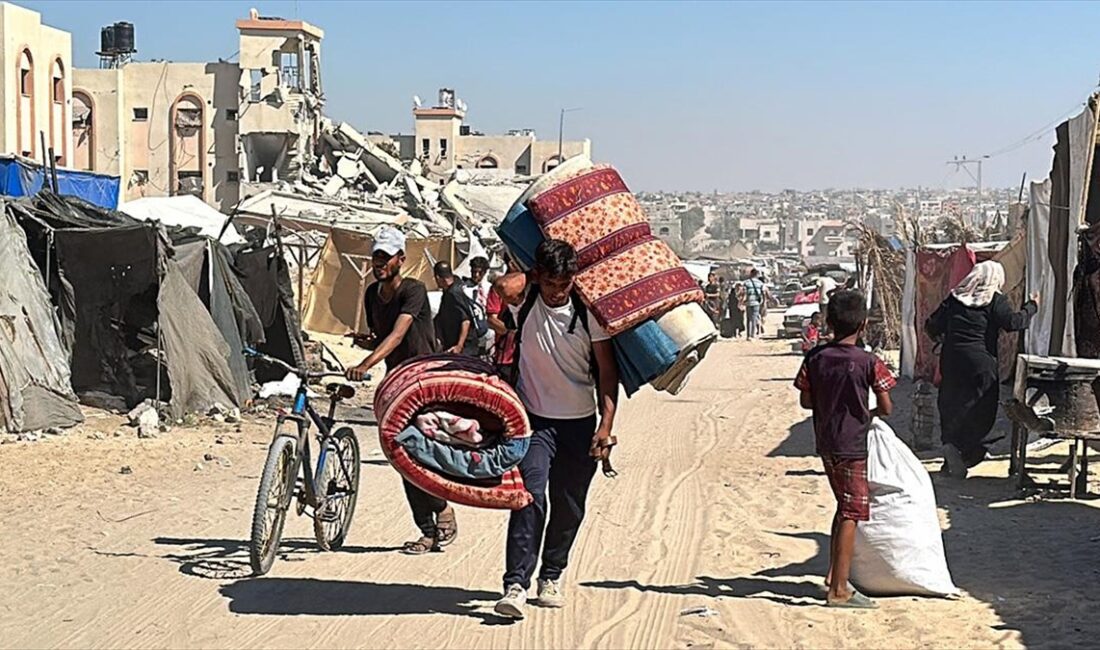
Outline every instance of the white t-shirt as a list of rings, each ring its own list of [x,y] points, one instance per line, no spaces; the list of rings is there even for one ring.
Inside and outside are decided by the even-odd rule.
[[[577,323],[572,334],[567,331],[575,313],[571,302],[559,307],[548,307],[540,295],[535,301],[524,323],[522,334],[517,388],[522,401],[531,414],[550,419],[578,419],[594,415],[597,410],[594,381],[590,372],[591,342],[605,341],[610,338],[589,311],[587,315],[589,327],[587,331],[582,323]]]

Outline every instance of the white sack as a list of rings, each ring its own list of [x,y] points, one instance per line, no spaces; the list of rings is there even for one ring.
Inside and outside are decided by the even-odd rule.
[[[918,459],[885,422],[875,418],[868,434],[868,478],[870,498],[870,521],[858,522],[850,580],[863,592],[874,595],[916,595],[951,596],[958,593],[947,566],[933,488],[929,475]]]

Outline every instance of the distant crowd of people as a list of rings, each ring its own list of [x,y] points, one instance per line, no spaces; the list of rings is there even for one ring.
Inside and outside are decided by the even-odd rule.
[[[728,282],[713,272],[709,274],[707,284],[703,287],[705,296],[704,309],[715,324],[723,338],[739,338],[743,335],[750,340],[763,336],[763,324],[769,304],[773,301],[770,291],[761,277],[758,269],[753,268],[746,273],[742,273],[736,281]]]

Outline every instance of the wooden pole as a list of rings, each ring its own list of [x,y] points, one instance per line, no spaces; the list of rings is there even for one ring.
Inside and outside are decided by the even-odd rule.
[[[49,168],[51,174],[53,190],[55,194],[59,194],[59,185],[56,166],[56,161],[53,147],[49,147],[49,160],[50,164]]]

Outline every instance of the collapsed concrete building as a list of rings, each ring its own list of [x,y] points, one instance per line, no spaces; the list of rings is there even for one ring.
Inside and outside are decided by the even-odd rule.
[[[19,51],[4,52],[20,65],[4,67],[18,73],[19,98],[0,93],[6,109],[12,99],[18,105],[4,112],[3,149],[15,154],[39,155],[42,147],[30,136],[50,124],[47,148],[53,148],[58,164],[120,177],[119,201],[192,194],[243,224],[268,225],[275,214],[285,226],[309,235],[310,242],[334,227],[370,234],[383,225],[397,225],[414,237],[450,237],[460,254],[472,239],[493,247],[496,225],[532,177],[551,169],[570,156],[592,154],[590,141],[540,141],[529,128],[488,136],[465,124],[467,107],[452,89],[440,89],[438,105],[427,109],[414,100],[412,135],[363,134],[350,125],[325,118],[321,52],[324,31],[309,22],[262,16],[255,10],[236,23],[239,53],[236,61],[184,62],[135,60],[140,33],[131,23],[117,23],[101,29],[99,69],[71,69],[71,41],[67,33],[42,25],[38,13],[0,1],[0,38],[10,44],[8,25],[33,38]],[[52,62],[41,57],[47,52],[60,52]]]

